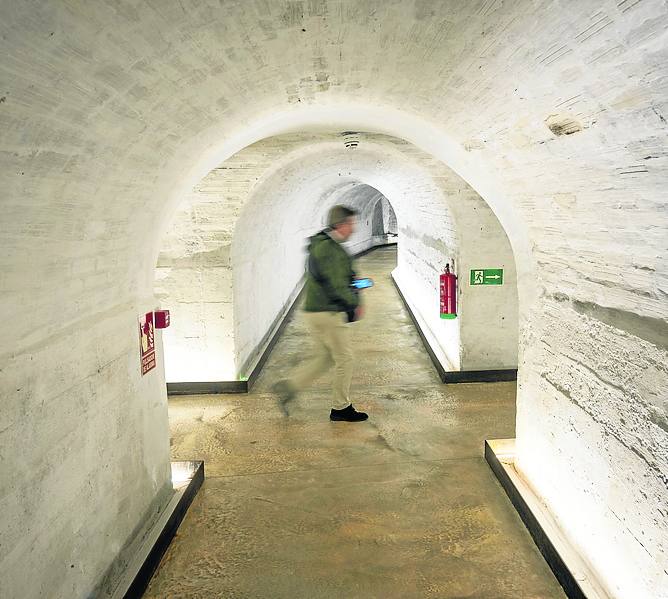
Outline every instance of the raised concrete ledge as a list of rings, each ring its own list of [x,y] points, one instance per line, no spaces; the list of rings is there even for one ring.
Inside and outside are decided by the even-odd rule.
[[[144,541],[125,571],[113,594],[111,599],[137,599],[141,598],[194,498],[204,481],[204,463],[200,461],[181,461],[172,463],[172,478],[175,491],[174,495],[155,524],[147,534]]]
[[[532,489],[515,469],[515,439],[485,440],[485,458],[508,496],[555,576],[570,599],[612,599],[591,568],[565,537],[554,518]]]
[[[260,372],[270,355],[280,336],[290,320],[302,295],[304,282],[299,282],[302,287],[296,294],[292,303],[273,330],[267,343],[257,359],[247,380],[229,381],[194,382],[167,382],[167,395],[225,394],[240,394],[249,392],[259,376]],[[354,258],[358,258],[378,249],[396,246],[396,241],[385,244],[376,245],[355,254]]]
[[[452,370],[445,367],[435,352],[417,317],[403,293],[395,277],[391,275],[392,281],[404,305],[442,382],[451,384],[456,383],[496,382],[509,381],[517,381],[517,369],[458,370]]]

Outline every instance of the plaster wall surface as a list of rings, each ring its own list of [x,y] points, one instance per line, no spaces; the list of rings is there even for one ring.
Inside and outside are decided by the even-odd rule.
[[[70,327],[21,353],[4,353],[0,370],[0,395],[3,399],[0,414],[0,465],[1,471],[0,506],[4,515],[0,523],[0,571],[0,596],[11,598],[110,596],[120,575],[144,533],[168,502],[172,493],[161,343],[157,340],[158,367],[144,377],[140,376],[138,324],[134,314],[149,311],[155,305],[146,299],[139,303],[120,306],[86,320],[84,328]]]
[[[232,282],[231,245],[235,224],[247,198],[249,190],[270,164],[271,146],[266,143],[264,148],[253,146],[234,156],[208,174],[182,201],[162,242],[156,270],[155,293],[172,313],[172,325],[164,331],[166,352],[165,356],[166,378],[168,382],[193,381],[235,380],[238,374],[234,359],[234,316]],[[258,233],[262,234],[262,227],[258,226]]]
[[[116,311],[133,338],[138,299],[150,296],[161,235],[180,199],[215,166],[249,144],[272,135],[318,127],[379,132],[403,138],[447,164],[487,201],[506,231],[516,259],[521,320],[518,413],[518,464],[574,541],[593,562],[614,597],[667,597],[668,485],[666,389],[668,385],[665,179],[668,171],[668,9],[664,0],[618,1],[425,2],[421,1],[208,2],[190,1],[153,3],[130,1],[70,4],[62,1],[0,4],[0,183],[2,187],[0,274],[3,335],[2,365],[28,362],[65,332],[106,345],[105,329],[91,324]],[[162,389],[126,390],[124,379],[136,380],[136,364],[122,361],[117,377],[103,390],[95,368],[73,369],[70,383],[126,398],[126,407],[160,401]],[[33,489],[54,503],[53,509],[82,514],[80,531],[86,543],[101,543],[88,507],[62,496],[35,474]],[[20,382],[36,374],[34,405],[52,407],[51,379],[62,369],[54,353],[41,370],[15,369]],[[18,416],[12,407],[3,436],[3,460],[43,461],[47,448],[33,445],[26,451],[7,441]],[[79,589],[104,575],[101,562],[89,563],[74,581]],[[108,467],[118,472],[126,459],[140,472],[139,459],[124,452],[121,438]],[[51,527],[32,554],[35,561],[63,536]],[[29,579],[28,596],[42,584],[20,565],[6,584]],[[84,361],[84,342],[70,344],[68,360]],[[13,499],[8,503],[23,526],[29,521]],[[141,506],[134,506],[127,517],[142,522]],[[105,478],[101,464],[90,468],[95,480]],[[87,420],[80,414],[73,417],[83,432]],[[10,391],[3,386],[3,418]],[[27,559],[31,548],[14,546]],[[59,427],[56,413],[45,426]],[[135,480],[146,492],[153,483]],[[149,459],[163,463],[158,450]]]
[[[454,203],[453,211],[463,238],[459,249],[456,270],[458,277],[458,315],[461,338],[461,370],[512,369],[517,368],[517,362],[519,337],[517,283],[515,262],[509,241],[495,216],[483,199],[466,186],[462,186]],[[470,270],[482,268],[503,268],[503,286],[470,286]]]

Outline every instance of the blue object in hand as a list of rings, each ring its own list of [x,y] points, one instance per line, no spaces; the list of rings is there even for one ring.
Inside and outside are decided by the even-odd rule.
[[[356,289],[363,289],[367,288],[372,287],[374,283],[373,283],[372,279],[368,278],[359,278],[352,281],[351,286]]]

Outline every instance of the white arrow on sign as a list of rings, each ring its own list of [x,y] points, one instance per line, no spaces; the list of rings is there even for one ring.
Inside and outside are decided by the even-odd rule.
[[[489,275],[485,277],[489,279],[497,279],[501,278],[500,275]]]

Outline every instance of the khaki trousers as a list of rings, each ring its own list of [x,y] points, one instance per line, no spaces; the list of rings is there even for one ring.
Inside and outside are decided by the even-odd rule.
[[[351,403],[349,399],[349,391],[352,377],[353,357],[351,345],[351,327],[347,320],[346,314],[342,312],[303,312],[304,316],[315,343],[314,353],[309,359],[296,369],[289,383],[298,391],[303,389],[334,365],[333,382],[332,407],[336,409],[343,409]]]

